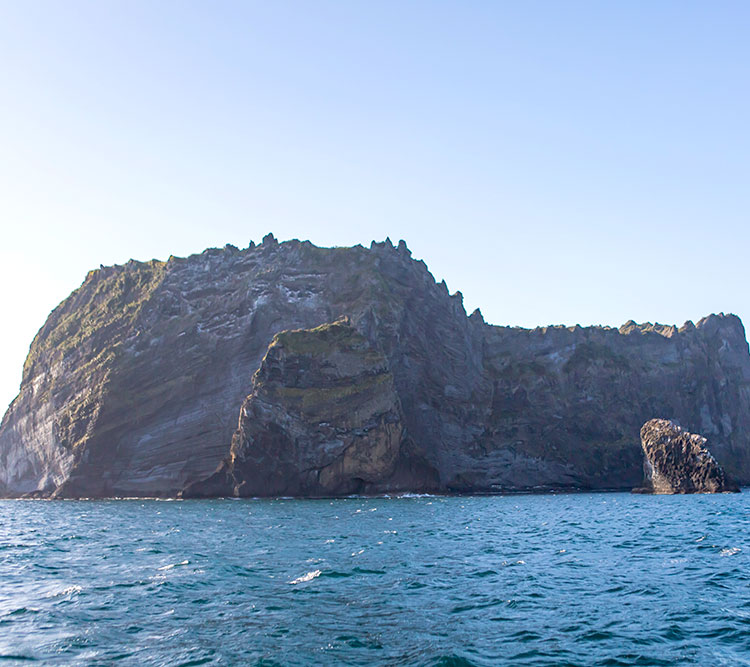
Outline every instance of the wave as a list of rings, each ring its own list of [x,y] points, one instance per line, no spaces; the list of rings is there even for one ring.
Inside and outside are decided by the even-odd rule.
[[[732,547],[730,548],[725,548],[721,550],[720,555],[721,556],[731,556],[736,554],[740,552],[741,550],[740,548],[736,547]]]
[[[183,561],[178,563],[172,564],[170,564],[157,568],[160,571],[165,571],[170,570],[176,567],[184,566],[189,564],[189,560],[185,560]]]
[[[313,570],[299,577],[288,582],[290,584],[294,585],[307,582],[312,580],[318,577],[322,574],[322,570]]]
[[[48,598],[70,595],[76,593],[82,592],[82,587],[78,585],[72,585],[65,588],[55,591],[50,592],[45,596]]]

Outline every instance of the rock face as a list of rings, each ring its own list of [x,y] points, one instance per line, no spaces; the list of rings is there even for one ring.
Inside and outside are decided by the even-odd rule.
[[[435,490],[438,486],[438,475],[417,452],[406,436],[400,403],[386,359],[344,319],[312,329],[283,332],[275,336],[253,380],[253,390],[244,402],[240,414],[239,426],[233,437],[229,458],[211,478],[188,487],[184,496],[211,496],[231,491],[234,496],[267,496],[271,495],[326,496],[394,490]]]
[[[723,469],[705,446],[707,441],[703,436],[688,432],[672,421],[663,419],[652,419],[641,428],[641,442],[644,454],[644,487],[637,491],[667,494],[738,492],[739,488],[729,480]]]
[[[713,315],[682,327],[628,323],[622,327],[545,327],[531,330],[487,325],[478,310],[467,317],[460,292],[449,294],[444,282],[436,283],[423,261],[415,261],[404,243],[374,243],[368,248],[319,248],[306,241],[277,242],[271,235],[243,250],[230,246],[164,262],[134,262],[95,271],[50,316],[31,344],[19,394],[0,423],[0,494],[68,497],[177,495],[180,491],[226,495],[237,493],[334,494],[371,490],[497,491],[542,488],[634,488],[641,480],[640,426],[655,415],[665,415],[711,438],[713,454],[735,480],[750,482],[750,357],[742,323],[733,315]],[[317,331],[283,334],[333,323],[348,317],[344,347]],[[354,391],[364,377],[383,380],[374,393]],[[296,339],[316,341],[305,354],[293,346]],[[356,416],[340,410],[350,399],[356,403]],[[327,391],[336,400],[314,402]]]

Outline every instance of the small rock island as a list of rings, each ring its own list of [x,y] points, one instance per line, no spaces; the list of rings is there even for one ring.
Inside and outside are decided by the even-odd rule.
[[[666,419],[651,419],[641,428],[641,442],[644,453],[644,486],[633,491],[644,493],[670,494],[739,492],[739,488],[729,478],[706,446],[707,439],[699,434],[690,433],[674,422]]]

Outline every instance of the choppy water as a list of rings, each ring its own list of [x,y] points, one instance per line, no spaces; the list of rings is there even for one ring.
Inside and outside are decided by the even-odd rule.
[[[0,502],[0,654],[8,660],[35,659],[46,663],[162,665],[235,664],[599,665],[750,664],[750,493],[736,495],[661,497],[602,494],[541,496],[351,499],[331,501],[4,501]]]

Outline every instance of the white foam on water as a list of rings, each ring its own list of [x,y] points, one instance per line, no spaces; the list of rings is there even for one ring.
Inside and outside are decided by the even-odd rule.
[[[189,564],[189,560],[185,560],[183,561],[178,563],[172,564],[170,564],[157,568],[159,571],[163,571],[170,570],[176,567],[183,566]]]
[[[49,592],[45,597],[50,598],[68,595],[81,592],[82,591],[82,587],[78,585],[72,585],[63,589]]]
[[[287,583],[294,585],[307,582],[312,580],[318,577],[322,574],[322,570],[314,570],[303,575]]]
[[[721,557],[735,555],[741,551],[741,549],[737,547],[732,547],[730,548],[725,548],[721,550],[720,555]]]

